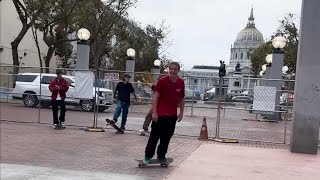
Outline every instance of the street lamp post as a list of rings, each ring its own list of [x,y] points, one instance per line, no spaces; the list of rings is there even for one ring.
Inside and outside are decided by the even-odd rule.
[[[155,60],[154,61],[154,66],[151,70],[151,71],[153,78],[153,79],[155,83],[158,79],[160,72],[161,61],[157,59]]]
[[[89,30],[82,28],[78,30],[77,35],[80,41],[77,42],[77,56],[76,69],[81,70],[88,70],[89,68],[89,64],[90,44],[89,42],[90,34]],[[98,128],[97,125],[97,118],[96,114],[97,110],[97,102],[99,102],[99,98],[97,101],[97,94],[96,85],[94,88],[94,109],[93,126],[91,127],[86,128],[86,131],[97,132],[104,132],[103,128]],[[82,79],[77,77],[80,77],[84,75],[82,74],[79,75],[77,71],[75,74],[76,78],[74,79]],[[95,80],[94,84],[98,83],[97,82],[97,71],[96,69],[95,76]],[[79,71],[79,73],[90,73],[92,72],[86,71]],[[75,91],[77,91],[77,88],[80,88],[77,85]],[[95,62],[95,66],[97,67],[97,62]],[[91,97],[92,99],[92,95],[91,93]]]
[[[88,41],[90,37],[90,33],[87,29],[83,28],[82,28],[78,31],[77,35],[80,41],[77,42],[77,56],[76,69],[89,69],[89,58],[90,48],[89,41]]]
[[[126,73],[130,75],[131,76],[130,81],[130,82],[134,82],[134,78],[135,64],[135,55],[136,53],[134,49],[130,48],[129,48],[126,53],[127,54],[126,65]]]
[[[267,82],[267,86],[274,87],[276,87],[275,111],[274,113],[267,115],[267,120],[272,120],[279,121],[281,117],[280,114],[280,101],[281,91],[282,81],[280,81],[282,78],[282,71],[284,59],[284,51],[283,49],[286,45],[286,40],[285,38],[281,36],[277,36],[272,40],[273,50],[272,54],[271,54],[266,57],[266,61],[268,64],[268,68],[270,68],[268,72],[267,79],[272,79]]]
[[[264,66],[263,64],[261,68],[262,70],[260,73],[262,72],[262,79],[260,83],[260,86],[266,86],[267,85],[267,81],[263,79],[267,79],[269,74],[269,66],[268,68],[266,64],[264,64]]]

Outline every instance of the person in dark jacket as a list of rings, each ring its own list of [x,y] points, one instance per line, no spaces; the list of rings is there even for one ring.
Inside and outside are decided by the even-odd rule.
[[[69,84],[68,83],[62,76],[62,72],[59,68],[58,70],[56,70],[57,77],[50,83],[49,88],[49,89],[52,93],[51,98],[52,102],[53,120],[54,127],[61,125],[63,128],[65,124],[65,112],[66,114],[65,104],[66,92],[67,92],[69,88]],[[60,115],[58,120],[58,108],[60,105]]]

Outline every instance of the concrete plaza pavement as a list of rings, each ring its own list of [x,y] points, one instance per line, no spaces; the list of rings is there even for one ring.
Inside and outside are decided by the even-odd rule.
[[[173,137],[169,149],[168,156],[176,160],[167,168],[162,168],[158,166],[140,169],[134,159],[142,157],[147,138],[139,136],[135,133],[129,132],[123,135],[116,135],[114,131],[99,133],[88,132],[70,127],[61,131],[54,130],[47,125],[35,124],[28,124],[1,122],[1,179],[8,180],[73,179],[112,179],[116,180],[133,179],[168,179],[172,180],[177,179],[287,179],[318,179],[320,175],[318,168],[320,164],[320,156],[314,155],[294,154],[289,152],[287,145],[252,143],[244,143],[224,145],[209,141],[200,141],[194,138]]]
[[[244,180],[263,180],[267,179],[278,180],[318,180],[320,176],[319,166],[320,168],[320,156],[318,155],[297,154],[291,153],[286,149],[279,149],[259,148],[251,147],[231,146],[212,144],[206,144],[208,143],[202,145],[194,152],[171,174],[166,178],[169,180],[190,180],[199,179],[203,180],[216,179],[227,180],[231,179]]]

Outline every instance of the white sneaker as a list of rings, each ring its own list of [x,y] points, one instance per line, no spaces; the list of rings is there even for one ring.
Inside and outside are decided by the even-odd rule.
[[[64,128],[65,127],[65,123],[63,122],[62,121],[60,125],[62,125],[60,126]]]

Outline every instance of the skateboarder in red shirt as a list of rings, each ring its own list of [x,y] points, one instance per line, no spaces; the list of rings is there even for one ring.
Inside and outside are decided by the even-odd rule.
[[[151,158],[154,156],[156,147],[159,139],[160,139],[160,143],[157,149],[158,160],[163,164],[169,164],[165,156],[167,152],[169,143],[171,138],[174,133],[176,121],[181,121],[183,117],[185,103],[184,99],[185,93],[185,85],[183,79],[178,77],[178,72],[180,71],[180,67],[179,63],[175,62],[171,62],[169,65],[169,75],[161,78],[157,83],[153,100],[153,104],[152,111],[153,109],[152,118],[151,133],[145,151],[145,156],[143,160],[143,164],[148,164],[151,162]],[[178,104],[180,105],[180,110],[177,114]]]

